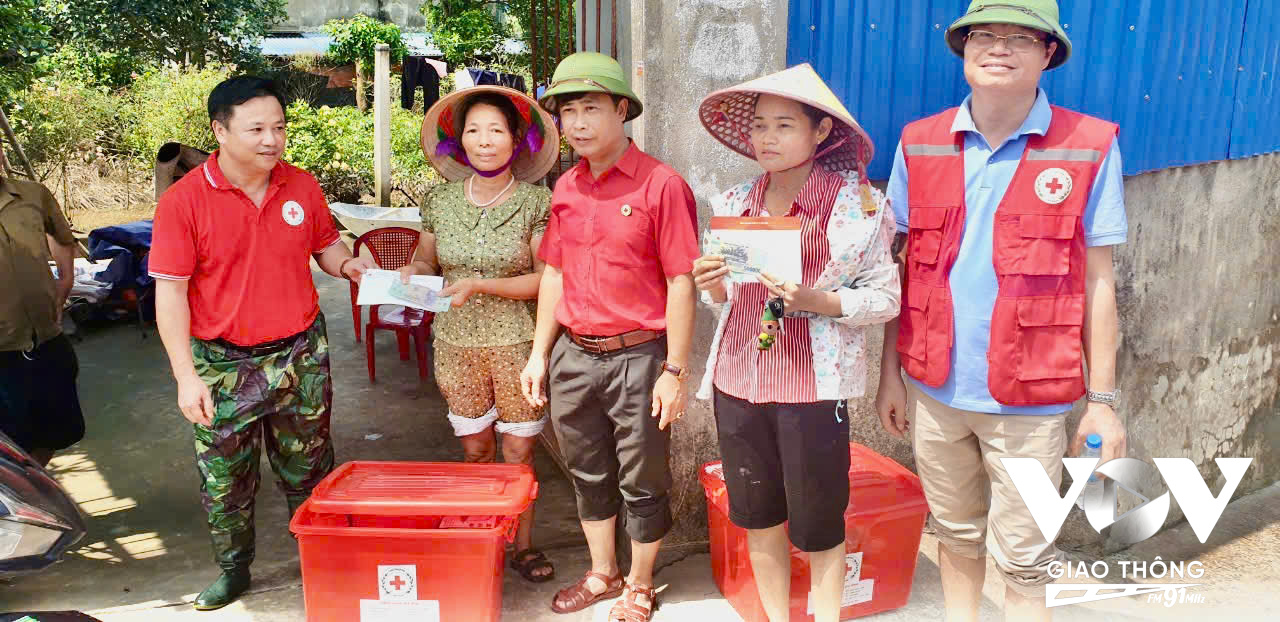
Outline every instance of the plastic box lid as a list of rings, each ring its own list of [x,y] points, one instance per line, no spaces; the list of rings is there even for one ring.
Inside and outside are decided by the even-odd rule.
[[[516,516],[523,512],[536,497],[538,488],[532,468],[526,465],[449,463],[356,461],[343,464],[331,473],[314,489],[309,501],[312,511],[319,513],[388,516],[452,516],[485,515]]]
[[[852,516],[908,510],[927,511],[927,505],[918,476],[896,462],[856,442],[850,442],[850,504],[845,514]],[[698,475],[709,500],[727,513],[728,509],[722,462],[716,461],[705,464]]]

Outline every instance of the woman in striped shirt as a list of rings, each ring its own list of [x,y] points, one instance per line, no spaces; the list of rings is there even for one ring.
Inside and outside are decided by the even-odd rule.
[[[867,368],[863,326],[890,321],[898,313],[901,284],[889,250],[896,225],[881,193],[868,185],[863,171],[873,152],[870,139],[807,63],[709,96],[702,103],[700,115],[706,128],[728,147],[759,162],[764,174],[730,189],[711,201],[715,217],[791,217],[801,224],[801,282],[785,281],[766,272],[749,281],[733,278],[722,256],[707,255],[695,262],[694,277],[705,303],[720,308],[720,317],[698,398],[713,400],[732,522],[747,530],[755,579],[765,609],[772,622],[789,620],[790,543],[810,554],[814,612],[818,621],[838,620],[845,569],[845,512],[849,497],[848,421],[845,400],[863,395]],[[762,315],[767,304],[776,316],[779,305],[781,301],[780,331],[771,339],[761,339]]]

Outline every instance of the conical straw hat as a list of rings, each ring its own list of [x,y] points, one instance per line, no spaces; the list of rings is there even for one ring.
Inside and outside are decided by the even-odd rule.
[[[527,147],[521,150],[511,167],[512,173],[517,180],[536,183],[546,176],[559,156],[560,138],[554,118],[532,98],[517,90],[493,85],[481,85],[455,91],[443,97],[428,110],[423,121],[420,140],[423,151],[430,164],[448,181],[456,181],[470,176],[474,170],[450,154],[439,149],[441,143],[450,139],[459,139],[455,122],[455,110],[469,97],[486,92],[500,93],[511,99],[520,113],[522,128],[536,135],[541,149],[532,153]],[[526,143],[522,140],[516,144],[517,148]],[[461,153],[461,144],[455,148]]]
[[[818,162],[831,171],[863,171],[874,155],[873,143],[868,135],[811,66],[805,63],[739,85],[714,92],[702,101],[699,111],[700,119],[705,128],[717,139],[731,149],[748,158],[756,159],[749,137],[757,99],[762,94],[769,94],[801,102],[819,109],[832,117],[834,123],[831,135],[818,149],[818,154],[845,138],[844,143],[818,158]]]

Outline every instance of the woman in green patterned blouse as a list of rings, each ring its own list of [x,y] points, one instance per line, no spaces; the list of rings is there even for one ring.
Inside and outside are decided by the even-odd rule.
[[[452,296],[452,309],[433,319],[435,379],[450,409],[448,417],[469,462],[494,462],[496,455],[496,431],[502,434],[502,456],[507,463],[532,464],[535,441],[548,420],[545,413],[523,399],[518,377],[530,354],[535,324],[536,299],[543,265],[536,255],[549,216],[550,190],[533,184],[545,176],[558,155],[559,135],[552,119],[533,99],[509,88],[480,86],[453,93],[432,106],[424,120],[422,146],[433,166],[450,182],[430,189],[422,204],[423,231],[413,262],[401,270],[403,280],[415,274],[441,274],[447,282],[442,294]],[[512,566],[528,580],[541,583],[554,577],[554,567],[532,544],[533,506],[520,517]]]

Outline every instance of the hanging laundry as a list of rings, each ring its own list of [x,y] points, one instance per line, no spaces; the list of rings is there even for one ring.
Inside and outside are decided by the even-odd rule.
[[[402,68],[402,81],[401,104],[404,109],[412,109],[415,103],[418,87],[422,87],[423,91],[424,110],[430,108],[440,97],[440,75],[435,66],[427,58],[420,56],[406,56],[403,61]]]
[[[471,85],[495,85],[510,88],[528,94],[526,87],[526,82],[522,76],[481,69],[467,69]]]

